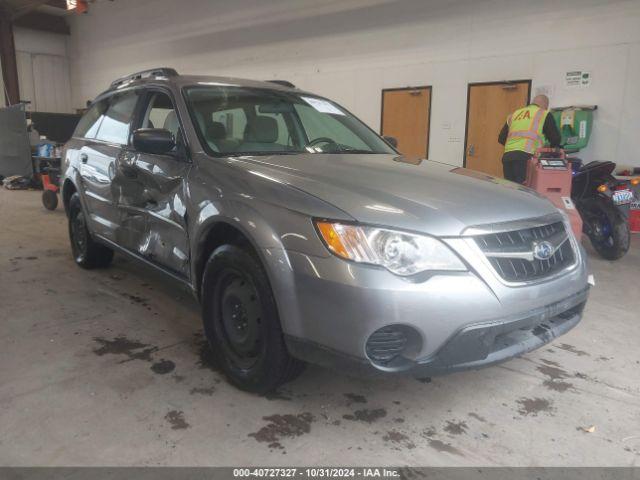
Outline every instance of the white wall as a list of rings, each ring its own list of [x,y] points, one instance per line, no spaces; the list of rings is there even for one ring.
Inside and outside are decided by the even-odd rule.
[[[173,66],[180,72],[242,76],[255,79],[286,78],[301,87],[336,99],[378,131],[382,88],[430,84],[433,88],[430,158],[457,164],[462,164],[466,113],[467,83],[474,82],[532,78],[534,90],[541,86],[552,91],[552,105],[597,104],[596,125],[585,159],[612,159],[640,166],[634,140],[640,130],[640,0],[270,0],[191,0],[183,3],[172,0],[138,0],[134,2],[98,2],[91,5],[89,14],[73,17],[69,50],[74,107],[81,107],[118,76],[154,66]],[[566,71],[587,70],[593,77],[588,88],[568,89],[563,86]]]
[[[20,51],[61,56],[67,56],[67,42],[68,36],[64,35],[18,27],[14,27],[14,40],[16,51]]]
[[[2,73],[2,63],[0,60],[0,108],[3,108],[5,105],[5,90],[4,81]]]
[[[68,36],[21,28],[14,28],[14,34],[20,93],[20,99],[26,101],[32,101],[26,108],[32,111],[66,113],[72,113],[71,90],[67,52],[67,42]]]

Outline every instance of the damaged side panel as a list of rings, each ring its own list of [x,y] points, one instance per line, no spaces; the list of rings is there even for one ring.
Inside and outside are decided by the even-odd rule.
[[[171,155],[154,155],[125,151],[118,159],[117,173],[112,182],[112,189],[120,214],[120,227],[117,233],[117,243],[129,250],[186,278],[189,278],[189,253],[187,227],[187,214],[185,198],[185,183],[190,164]]]

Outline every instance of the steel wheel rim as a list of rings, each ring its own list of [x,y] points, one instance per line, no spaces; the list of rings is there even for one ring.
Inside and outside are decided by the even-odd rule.
[[[257,290],[254,284],[243,274],[234,270],[228,270],[221,275],[216,294],[216,310],[219,321],[215,322],[221,342],[227,356],[236,367],[246,371],[254,366],[260,359],[265,344],[262,332],[262,311]]]

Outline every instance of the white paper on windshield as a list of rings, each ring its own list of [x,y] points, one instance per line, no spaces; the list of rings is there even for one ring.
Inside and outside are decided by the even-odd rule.
[[[331,114],[346,115],[342,111],[328,101],[316,98],[306,97],[302,97],[306,102],[319,112]]]

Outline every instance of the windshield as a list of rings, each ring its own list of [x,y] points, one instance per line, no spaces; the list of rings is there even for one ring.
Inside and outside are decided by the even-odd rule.
[[[185,95],[194,123],[205,146],[216,155],[234,156],[239,155],[267,155],[309,153],[348,153],[396,154],[394,150],[382,139],[358,119],[334,103],[319,97],[291,92],[232,86],[198,86],[185,89]]]

